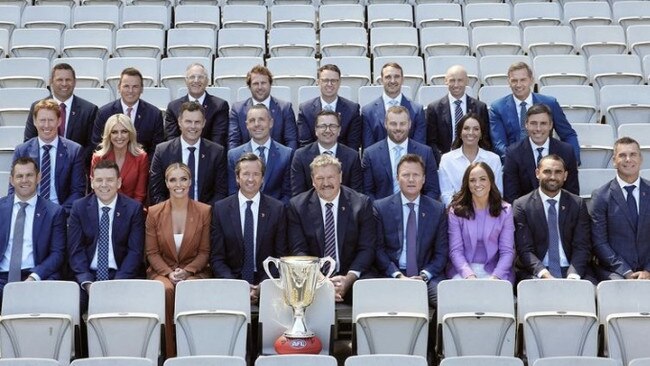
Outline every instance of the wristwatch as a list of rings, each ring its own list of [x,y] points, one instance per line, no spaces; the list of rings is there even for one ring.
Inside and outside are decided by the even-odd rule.
[[[426,272],[422,271],[421,273],[420,271],[420,275],[426,284],[427,283],[428,283],[430,279],[428,275],[427,276]]]

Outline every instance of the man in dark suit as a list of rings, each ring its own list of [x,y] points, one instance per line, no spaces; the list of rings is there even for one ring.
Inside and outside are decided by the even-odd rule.
[[[465,94],[466,87],[468,84],[468,78],[467,73],[463,66],[456,65],[449,68],[445,75],[445,83],[448,88],[449,94],[442,98],[429,104],[426,109],[427,143],[433,150],[437,162],[439,165],[442,154],[449,152],[453,141],[455,137],[456,125],[463,116],[469,113],[477,113],[487,126],[488,120],[488,109],[486,104]],[[489,131],[484,131],[484,138],[491,147],[489,135]]]
[[[591,215],[592,219],[592,237],[594,252],[597,259],[596,271],[600,280],[613,279],[650,279],[650,183],[639,175],[643,160],[638,142],[630,137],[622,137],[615,142],[614,149],[613,161],[617,174],[615,178],[592,193]]]
[[[550,136],[554,123],[550,108],[543,104],[536,104],[527,111],[525,126],[528,133],[528,137],[519,141],[508,147],[505,157],[505,161],[503,171],[504,199],[511,203],[516,199],[538,188],[539,182],[536,176],[536,167],[541,158],[550,154],[556,154],[564,160],[568,175],[563,188],[574,194],[579,194],[577,163],[571,146]]]
[[[206,88],[210,82],[208,74],[204,66],[200,63],[193,63],[188,66],[185,76],[185,82],[188,90],[188,94],[175,100],[171,101],[167,107],[165,115],[165,130],[166,140],[170,140],[181,135],[178,123],[182,103],[190,101],[197,102],[203,106],[206,122],[201,136],[206,139],[219,144],[225,148],[227,146],[228,130],[228,120],[229,106],[227,101],[207,93]]]
[[[250,70],[246,77],[246,83],[251,92],[251,98],[233,104],[229,117],[228,142],[228,150],[238,147],[250,139],[251,137],[247,128],[247,114],[250,107],[254,105],[263,104],[269,111],[274,122],[271,134],[272,139],[277,142],[294,150],[298,148],[298,135],[294,111],[290,102],[284,101],[276,98],[270,95],[273,78],[271,72],[265,67],[261,65],[257,65]]]
[[[562,158],[552,154],[543,157],[537,165],[536,174],[539,181],[539,188],[515,200],[513,206],[513,213],[515,224],[515,244],[518,256],[517,265],[517,276],[518,280],[540,278],[553,278],[588,279],[593,280],[589,266],[591,256],[590,219],[586,204],[580,197],[562,188],[568,174]]]
[[[238,160],[235,167],[235,173],[239,191],[215,204],[213,208],[211,232],[211,267],[216,278],[245,279],[251,284],[251,302],[257,303],[259,298],[259,283],[267,277],[262,264],[268,256],[279,257],[286,255],[286,220],[284,203],[260,192],[264,175],[265,166],[258,156],[252,153],[245,153]]]
[[[399,185],[397,179],[397,166],[401,157],[405,154],[416,154],[421,156],[425,162],[426,179],[421,193],[439,201],[440,191],[437,172],[437,165],[431,148],[408,137],[408,132],[411,125],[408,110],[402,106],[393,106],[386,112],[385,129],[388,135],[382,140],[367,148],[364,152],[362,163],[364,193],[374,199],[388,197],[399,191]]]
[[[130,117],[137,131],[137,142],[141,144],[149,156],[153,156],[156,145],[164,141],[164,125],[161,111],[155,106],[139,98],[143,91],[143,80],[142,75],[139,70],[130,67],[122,70],[118,87],[120,98],[101,107],[94,123],[92,141],[95,146],[101,142],[101,138],[107,119],[114,114],[122,113]]]
[[[275,141],[270,135],[275,122],[272,118],[270,112],[263,104],[250,106],[247,113],[246,127],[251,139],[242,145],[228,151],[228,194],[234,194],[237,190],[235,170],[236,163],[243,154],[251,152],[259,156],[265,164],[265,173],[262,188],[262,193],[287,203],[291,197],[290,172],[293,150]]]
[[[448,226],[446,210],[444,204],[429,197],[420,194],[425,181],[425,163],[419,155],[407,154],[400,159],[398,166],[398,179],[400,191],[388,197],[377,200],[373,203],[378,224],[378,246],[376,263],[381,274],[387,277],[422,280],[427,283],[430,306],[435,306],[437,297],[437,285],[444,277],[448,254]]]
[[[83,150],[82,154],[85,168],[88,168],[90,164],[90,158],[95,147],[91,142],[93,126],[98,110],[97,106],[92,103],[73,94],[76,83],[76,75],[74,70],[68,63],[61,63],[53,66],[50,79],[50,87],[51,95],[46,99],[52,99],[56,101],[60,108],[61,112],[60,116],[61,122],[59,129],[59,134],[64,137],[81,145]],[[37,136],[38,132],[33,119],[34,107],[38,101],[35,101],[31,106],[29,115],[26,122],[24,138],[25,141]]]
[[[316,156],[324,153],[334,155],[341,162],[342,168],[342,184],[361,193],[363,186],[363,178],[361,168],[361,164],[358,152],[342,144],[336,142],[341,130],[340,119],[340,115],[335,111],[322,110],[317,114],[315,124],[315,133],[317,137],[317,141],[310,144],[297,150],[293,158],[291,166],[291,191],[293,196],[306,191],[312,187],[310,164]]]
[[[82,146],[58,135],[58,127],[61,122],[60,115],[60,107],[56,101],[50,99],[37,102],[34,108],[34,122],[38,132],[37,136],[16,147],[13,156],[13,160],[23,157],[29,157],[38,163],[41,176],[39,183],[39,192],[40,196],[64,207],[66,211],[69,211],[74,201],[84,196],[86,188],[86,179],[84,171]],[[9,187],[9,192],[13,194],[13,187]]]
[[[296,255],[307,255],[319,257],[329,256],[336,261],[334,275],[331,279],[335,287],[336,301],[351,301],[351,289],[354,282],[361,277],[368,274],[375,259],[376,243],[376,228],[371,201],[368,197],[341,185],[341,164],[334,156],[323,154],[316,157],[311,165],[313,188],[292,198],[288,210],[288,238],[291,254]]]
[[[159,203],[169,198],[169,192],[165,183],[165,171],[171,163],[181,162],[187,165],[192,173],[192,184],[189,197],[207,204],[212,204],[218,200],[226,197],[226,154],[222,146],[209,140],[201,135],[206,122],[202,105],[196,102],[192,101],[181,104],[179,118],[177,122],[182,135],[162,143],[156,147],[150,168],[149,195],[151,204]]]
[[[580,161],[580,151],[576,132],[571,126],[557,100],[552,97],[532,92],[533,80],[533,74],[531,69],[525,62],[518,62],[508,67],[508,82],[513,93],[505,96],[493,102],[490,108],[489,115],[490,134],[494,152],[504,158],[508,146],[523,139],[526,135],[524,124],[525,122],[526,110],[537,104],[546,104],[551,110],[555,130],[560,139],[573,147],[576,161]]]
[[[66,243],[65,232],[65,213],[62,207],[36,195],[36,189],[41,176],[35,161],[27,156],[14,161],[11,168],[10,183],[14,189],[14,193],[0,199],[0,214],[4,219],[0,223],[0,253],[4,253],[0,259],[0,299],[1,301],[4,286],[9,282],[20,281],[34,281],[54,279],[59,279],[60,270],[65,258]]]
[[[387,63],[382,67],[381,74],[381,78],[384,91],[382,96],[362,107],[363,130],[362,135],[362,144],[364,149],[385,138],[387,134],[384,125],[387,110],[393,106],[403,106],[408,111],[412,124],[409,133],[410,138],[422,144],[426,144],[426,123],[423,108],[420,104],[410,100],[402,94],[401,90],[403,82],[403,71],[400,65],[396,63]]]
[[[320,91],[320,96],[307,101],[303,103],[299,106],[299,113],[297,122],[299,137],[299,146],[303,147],[317,140],[317,135],[314,134],[317,116],[321,110],[335,111],[340,117],[340,127],[339,131],[338,142],[349,147],[357,152],[361,146],[362,124],[359,104],[338,95],[338,91],[340,87],[340,70],[337,65],[329,64],[321,66],[318,70],[318,83]]]

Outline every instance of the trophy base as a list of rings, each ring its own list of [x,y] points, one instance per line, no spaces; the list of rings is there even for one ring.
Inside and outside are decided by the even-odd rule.
[[[304,338],[288,338],[282,334],[275,342],[274,347],[278,354],[319,354],[322,349],[322,344],[319,338],[315,336]]]

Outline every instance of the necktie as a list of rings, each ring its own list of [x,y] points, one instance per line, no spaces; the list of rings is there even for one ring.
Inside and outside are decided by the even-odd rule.
[[[247,200],[247,207],[245,212],[244,229],[244,258],[242,270],[242,279],[252,284],[254,280],[254,221],[251,206],[253,202],[252,200]]]
[[[537,148],[536,148],[538,155],[537,154],[536,164],[540,164],[539,163],[543,156],[542,155],[544,148],[543,147],[539,147]]]
[[[17,214],[14,226],[14,230],[8,277],[8,282],[14,282],[21,281],[22,259],[23,245],[26,210],[28,203],[24,202],[19,202],[20,208]]]
[[[560,266],[559,243],[559,239],[557,213],[555,206],[557,201],[553,199],[549,199],[547,202],[549,203],[548,216],[547,222],[549,235],[548,246],[548,269],[553,276],[557,278],[562,278],[561,266]]]
[[[391,99],[388,103],[389,107],[393,107],[398,105],[398,104],[397,100],[393,99]]]
[[[333,152],[329,150],[325,150],[327,151],[324,151],[324,154],[328,155],[333,156]]]
[[[331,104],[326,104],[324,108],[323,109],[327,111],[334,111],[334,109]]]
[[[60,124],[58,128],[58,134],[61,136],[65,137],[66,123],[66,104],[62,103],[58,106],[60,106],[60,115],[61,113],[60,120]]]
[[[133,108],[131,107],[127,107],[126,114],[128,117],[132,119],[131,115]]]
[[[638,216],[637,205],[636,200],[633,194],[633,192],[636,187],[635,185],[629,185],[624,187],[627,192],[627,204],[628,208],[633,224],[636,233],[638,222]]]
[[[336,261],[336,237],[333,210],[332,212],[333,205],[330,201],[326,205],[325,233],[325,255],[330,257]],[[322,268],[326,273],[329,269],[329,264],[327,264]]]
[[[259,146],[257,149],[259,153],[259,157],[266,165],[265,149],[267,148],[264,146]]]
[[[415,205],[414,203],[406,203],[410,210],[407,221],[406,234],[406,254],[407,260],[406,275],[409,277],[418,275],[417,256],[417,248],[416,244],[417,240],[417,233],[416,214],[414,209]]]
[[[194,182],[197,182],[198,180],[196,176],[195,159],[195,152],[196,148],[194,147],[188,147],[189,152],[188,163],[189,168],[192,176],[192,183],[190,189],[189,195],[190,199],[194,199],[196,198],[194,193],[195,191],[195,186]]]
[[[454,114],[455,118],[455,123],[456,125],[463,116],[463,112],[461,106],[462,102],[461,100],[458,100],[454,101],[455,106],[455,110]]]
[[[519,113],[520,123],[521,137],[524,138],[527,136],[527,131],[525,127],[527,109],[526,107],[527,103],[525,102],[521,102],[520,105],[520,115]]]
[[[102,207],[102,214],[100,219],[99,232],[97,243],[97,263],[96,280],[100,281],[109,280],[109,265],[108,261],[109,253],[109,230],[110,222],[109,215],[110,207]]]
[[[50,151],[53,145],[45,145],[42,147],[44,151],[41,158],[41,167],[40,196],[48,200],[50,199],[51,172],[51,166]]]
[[[397,179],[397,167],[402,156],[403,147],[399,146],[395,146],[394,149],[394,166],[395,170],[393,172],[393,193],[397,193],[400,189],[399,190],[399,185]]]

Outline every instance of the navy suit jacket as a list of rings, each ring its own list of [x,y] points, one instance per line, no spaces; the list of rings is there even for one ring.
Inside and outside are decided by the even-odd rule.
[[[267,160],[263,183],[261,191],[265,194],[287,203],[291,197],[290,173],[293,150],[272,140],[270,148],[266,156]],[[228,194],[233,194],[238,191],[235,174],[235,167],[238,160],[244,153],[252,152],[251,141],[228,151]]]
[[[226,197],[226,178],[227,174],[226,165],[226,154],[223,147],[218,144],[202,137],[199,150],[196,154],[198,161],[198,201],[211,205],[218,200]],[[170,164],[178,162],[182,162],[182,152],[181,137],[177,137],[172,140],[164,142],[157,146],[152,161],[150,169],[149,188],[149,197],[152,205],[159,203],[169,198],[169,192],[165,183],[165,171]]]
[[[382,96],[372,102],[362,107],[363,130],[362,135],[362,144],[364,149],[386,138],[385,119],[386,112]],[[423,144],[426,144],[426,122],[422,105],[410,100],[402,95],[401,105],[409,111],[411,122],[409,137],[414,140]]]
[[[59,204],[69,212],[73,202],[85,195],[86,187],[86,178],[84,170],[83,157],[82,149],[80,145],[72,141],[59,137],[56,150],[57,152],[55,165],[54,182]],[[24,143],[17,146],[14,152],[13,161],[21,157],[30,157],[40,164],[40,151],[37,137],[31,139]],[[9,193],[13,193],[13,187],[9,186]]]
[[[118,193],[112,225],[112,244],[114,257],[118,268],[113,279],[132,279],[141,274],[144,257],[144,227],[143,208],[140,203],[124,195]],[[99,219],[97,198],[94,193],[74,202],[67,224],[67,239],[69,263],[78,283],[95,281],[95,275],[90,269],[90,265],[96,252],[97,241],[99,233]]]
[[[455,136],[452,136],[452,123],[451,110],[449,100],[449,96],[446,95],[440,99],[429,104],[426,109],[427,143],[433,150],[437,162],[439,165],[442,154],[449,152],[451,149],[452,142]],[[488,122],[489,123],[488,109],[486,104],[466,94],[466,109],[467,113],[475,113],[479,115],[482,120],[487,130],[482,132],[484,139],[491,144]]]
[[[270,102],[270,110],[273,121],[273,126],[271,132],[271,138],[275,141],[294,150],[298,148],[298,135],[295,116],[291,103],[271,97]],[[246,117],[248,110],[253,104],[252,98],[248,98],[247,100],[234,103],[230,111],[228,133],[228,150],[233,149],[243,144],[251,139],[248,131],[246,127]]]
[[[372,203],[368,197],[342,185],[338,205],[336,231],[339,260],[337,264],[339,267],[338,274],[345,275],[351,270],[360,272],[362,276],[370,270],[375,260],[376,244],[376,224],[373,214]],[[320,202],[317,192],[313,188],[308,191],[300,194],[291,199],[288,211],[288,235],[291,255],[306,255],[320,257],[325,257],[325,231]]]
[[[643,270],[650,271],[650,182],[641,178],[640,186],[638,220],[638,228],[635,232],[623,193],[617,181],[613,179],[592,193],[591,211],[592,223],[591,229],[594,252],[597,258],[600,269],[623,276],[629,271],[638,271]]]
[[[505,157],[503,172],[504,200],[511,203],[516,199],[530,192],[539,187],[539,182],[535,174],[537,164],[533,154],[530,139],[526,138],[515,143],[508,147]],[[580,191],[579,186],[577,164],[572,148],[570,145],[554,138],[550,138],[549,147],[549,154],[555,154],[559,156],[564,160],[568,174],[565,182],[563,188],[572,193],[578,195]]]
[[[429,197],[421,195],[418,215],[417,246],[417,263],[418,271],[426,270],[434,278],[444,275],[449,253],[448,240],[448,223],[446,211],[444,204]],[[400,271],[399,260],[403,247],[405,230],[403,223],[403,209],[400,191],[388,197],[374,201],[375,214],[378,224],[377,230],[378,234],[377,265],[380,272],[387,277],[392,277],[393,273]]]
[[[242,230],[242,219],[240,213],[238,194],[236,193],[216,203],[212,211],[211,240],[211,256],[210,263],[215,278],[240,279],[244,260],[245,245]],[[255,248],[255,255],[256,273],[255,284],[268,277],[265,272],[262,263],[269,256],[278,258],[287,255],[286,240],[286,216],[284,203],[262,193],[260,197]]]
[[[516,106],[512,94],[508,94],[492,103],[489,112],[490,135],[493,145],[493,151],[503,159],[506,152],[507,147],[521,139],[521,130],[519,116],[519,106]],[[545,104],[552,110],[553,127],[561,140],[572,145],[576,160],[580,162],[580,151],[576,132],[571,126],[557,100],[553,97],[536,93],[532,93],[533,104]]]
[[[292,160],[291,169],[291,191],[293,196],[311,189],[313,185],[311,174],[310,164],[320,152],[317,141],[310,144],[297,150]],[[342,184],[362,193],[363,183],[363,178],[359,156],[358,152],[346,146],[339,143],[336,149],[336,158],[341,162],[342,168]]]
[[[136,118],[132,121],[137,132],[137,142],[141,144],[149,157],[153,156],[156,145],[164,141],[164,127],[162,113],[157,107],[141,99],[139,101]],[[94,124],[92,138],[92,142],[96,147],[101,141],[101,139],[107,119],[114,114],[125,113],[122,109],[121,100],[118,99],[101,107]]]
[[[515,244],[517,252],[517,269],[526,273],[526,275],[517,277],[521,278],[532,277],[537,278],[538,274],[547,267],[543,265],[543,260],[547,253],[549,245],[547,220],[544,205],[538,189],[535,190],[515,200],[513,207],[513,213],[515,225]],[[584,278],[591,256],[591,246],[590,219],[586,204],[580,197],[563,189],[561,195],[559,203],[556,207],[558,212],[558,227],[563,250],[570,265],[566,274],[576,273]]]
[[[394,175],[391,166],[391,153],[388,147],[387,138],[367,148],[364,153],[362,163],[364,193],[374,199],[378,199],[390,196],[394,194],[393,187]],[[440,190],[437,171],[437,166],[431,147],[421,144],[409,138],[408,142],[407,153],[421,156],[425,164],[425,182],[421,193],[436,200],[440,199]]]
[[[34,214],[34,220],[32,224],[33,254],[34,266],[31,271],[39,276],[41,280],[55,280],[60,278],[60,271],[65,259],[66,247],[65,218],[65,212],[62,207],[38,196]],[[8,242],[10,237],[12,210],[14,203],[14,195],[10,194],[7,196],[0,198],[0,216],[4,218],[0,223],[0,254],[7,252]]]
[[[339,114],[341,122],[340,134],[338,138],[338,142],[347,146],[356,151],[361,147],[362,121],[360,114],[360,108],[359,104],[338,95],[336,106],[336,112]],[[317,115],[322,109],[321,100],[320,96],[302,103],[299,107],[299,111],[297,123],[299,135],[299,145],[302,147],[317,140],[315,133],[315,123]]]
[[[228,119],[229,107],[228,102],[218,97],[210,95],[206,91],[206,95],[202,104],[205,112],[206,123],[202,132],[202,137],[219,144],[224,147],[227,147],[228,131]],[[165,132],[166,140],[170,140],[181,135],[178,125],[179,112],[182,104],[189,101],[189,96],[186,95],[170,102],[167,107],[165,114]]]

